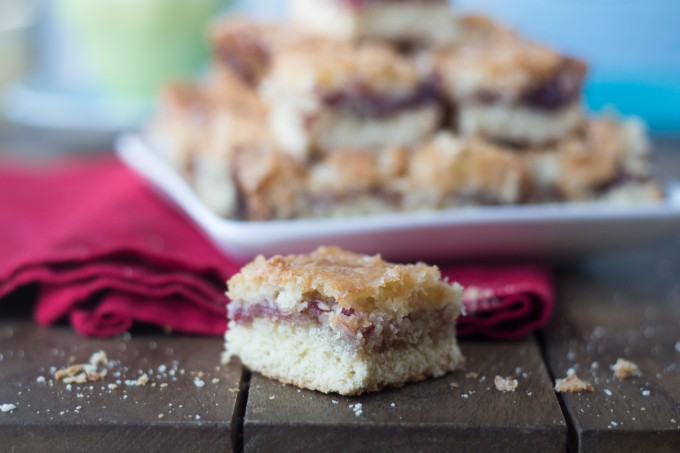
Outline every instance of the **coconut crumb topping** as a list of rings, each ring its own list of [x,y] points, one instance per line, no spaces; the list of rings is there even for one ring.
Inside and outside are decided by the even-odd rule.
[[[494,380],[494,383],[497,390],[503,392],[514,392],[518,385],[518,381],[509,377],[504,378],[497,375]]]
[[[615,377],[622,380],[634,375],[638,375],[640,374],[638,366],[634,363],[624,359],[618,358],[615,364],[611,366]]]
[[[563,379],[557,379],[555,386],[555,391],[560,392],[574,393],[586,391],[590,392],[594,391],[593,387],[589,382],[582,380],[574,373],[569,375]]]
[[[65,384],[83,384],[89,382],[96,382],[106,377],[107,373],[108,358],[104,351],[97,351],[89,358],[88,363],[72,365],[62,369],[58,370],[54,373],[54,380],[61,381]]]

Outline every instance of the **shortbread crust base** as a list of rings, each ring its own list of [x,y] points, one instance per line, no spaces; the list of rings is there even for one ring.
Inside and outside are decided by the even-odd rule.
[[[438,336],[424,336],[417,344],[395,346],[380,352],[370,352],[362,349],[356,350],[328,329],[312,322],[305,325],[273,321],[265,319],[256,319],[248,325],[232,325],[225,335],[226,345],[225,360],[234,355],[239,356],[243,364],[252,370],[285,383],[326,393],[338,393],[344,395],[355,395],[389,386],[401,386],[406,383],[441,376],[459,367],[463,361],[453,330],[443,332]]]
[[[528,107],[497,104],[472,104],[459,106],[458,123],[459,130],[462,135],[479,135],[493,139],[527,145],[542,145],[556,141],[570,134],[585,120],[579,102],[563,109],[555,111],[545,111]]]

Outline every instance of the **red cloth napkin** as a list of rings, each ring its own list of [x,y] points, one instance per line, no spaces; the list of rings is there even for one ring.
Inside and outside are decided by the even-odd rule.
[[[25,285],[37,284],[40,292],[35,305],[35,319],[44,326],[68,317],[75,330],[85,335],[109,336],[121,333],[137,322],[166,326],[181,332],[221,336],[226,328],[225,281],[240,268],[238,264],[218,252],[189,219],[152,191],[141,178],[112,157],[87,161],[65,162],[47,167],[33,168],[5,164],[0,167],[0,300]],[[465,292],[466,315],[459,322],[460,335],[479,333],[493,338],[516,339],[545,324],[552,310],[553,301],[549,276],[541,268],[443,267],[444,274],[464,285],[473,285]]]

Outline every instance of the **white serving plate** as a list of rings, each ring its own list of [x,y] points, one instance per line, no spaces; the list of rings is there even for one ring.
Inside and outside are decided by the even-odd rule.
[[[258,254],[270,255],[305,252],[319,245],[335,245],[363,253],[380,253],[386,258],[396,260],[449,260],[515,258],[538,258],[551,260],[582,256],[636,246],[673,234],[680,235],[680,183],[669,184],[667,198],[663,203],[634,206],[609,206],[593,204],[558,204],[531,206],[484,207],[439,212],[405,213],[346,219],[325,219],[252,222],[222,218],[208,209],[175,170],[139,136],[127,135],[118,138],[117,152],[122,161],[149,180],[158,190],[182,209],[224,253],[237,260],[246,261]]]

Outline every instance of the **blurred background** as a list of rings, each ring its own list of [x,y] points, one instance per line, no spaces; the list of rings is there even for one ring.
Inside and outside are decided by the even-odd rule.
[[[265,19],[279,18],[285,13],[285,1],[276,0],[0,0],[0,118],[0,134],[23,134],[35,128],[54,134],[77,131],[85,147],[110,139],[118,131],[137,128],[153,110],[153,100],[162,84],[173,79],[199,77],[207,65],[205,29],[212,17],[224,14],[246,13]],[[488,13],[529,35],[589,61],[591,73],[586,92],[586,104],[594,111],[609,109],[643,117],[655,134],[680,135],[680,29],[677,25],[680,3],[676,0],[573,0],[569,2],[554,0],[457,0],[452,2],[458,10]]]

